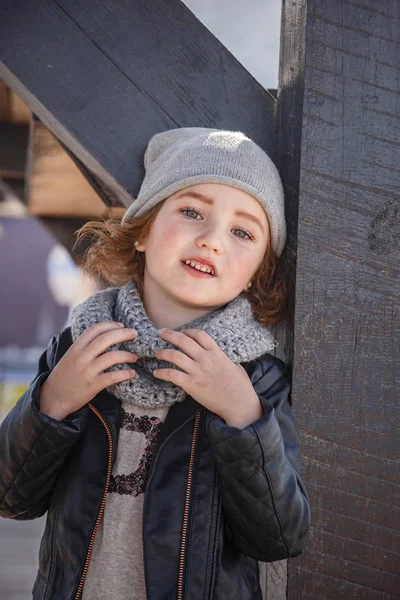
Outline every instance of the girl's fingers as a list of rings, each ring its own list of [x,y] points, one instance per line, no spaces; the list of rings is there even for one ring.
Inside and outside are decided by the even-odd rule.
[[[189,376],[185,373],[181,371],[178,371],[174,369],[167,369],[162,368],[162,369],[155,370],[153,374],[156,378],[171,382],[180,387],[184,389],[189,380]]]
[[[180,348],[184,351],[186,355],[194,360],[198,360],[200,356],[203,349],[195,340],[188,336],[183,333],[174,331],[174,330],[167,329],[165,330],[160,330],[160,337],[164,340]]]
[[[183,333],[198,343],[203,349],[208,350],[212,350],[219,346],[215,341],[209,334],[202,330],[196,329],[184,329]]]
[[[193,361],[190,357],[183,353],[176,350],[170,349],[165,349],[156,352],[156,358],[167,361],[172,363],[187,373],[189,373],[193,367]]]
[[[101,322],[94,325],[89,328],[79,337],[75,343],[76,347],[82,348],[86,347],[95,339],[101,334],[108,331],[114,330],[114,329],[118,331],[123,329],[123,325],[118,322]]]
[[[107,351],[110,346],[126,341],[133,340],[138,336],[137,331],[129,328],[116,328],[102,333],[92,340],[90,344],[86,348],[86,352],[89,359],[95,358]]]
[[[103,373],[107,369],[114,365],[119,364],[131,363],[136,362],[138,358],[136,354],[131,353],[127,351],[117,351],[113,351],[107,352],[100,356],[95,360],[94,366],[98,374]]]
[[[136,372],[132,369],[120,369],[122,370],[113,371],[105,373],[101,375],[97,378],[97,382],[100,390],[104,389],[109,386],[124,381],[131,379],[136,376]]]

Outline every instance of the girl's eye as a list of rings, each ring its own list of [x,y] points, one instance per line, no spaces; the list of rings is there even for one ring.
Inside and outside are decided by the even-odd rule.
[[[202,217],[202,216],[201,212],[197,209],[192,207],[187,206],[178,210],[182,213],[183,213],[191,219],[197,219],[198,216]],[[238,231],[244,234],[243,236],[239,235],[235,236],[240,238],[244,240],[248,239],[253,240],[255,239],[253,235],[248,231],[242,228],[235,228],[231,231]],[[190,216],[190,213],[196,216]]]
[[[246,237],[240,236],[242,235],[236,236],[243,239],[249,239],[253,240],[255,239],[253,235],[251,233],[244,229],[240,228],[237,228],[232,231],[238,231],[244,233]]]
[[[201,215],[200,211],[197,210],[197,209],[189,207],[185,207],[180,209],[180,212],[185,213],[191,213],[196,215],[194,218],[197,218],[197,216]],[[189,216],[189,218],[193,218],[192,216]]]

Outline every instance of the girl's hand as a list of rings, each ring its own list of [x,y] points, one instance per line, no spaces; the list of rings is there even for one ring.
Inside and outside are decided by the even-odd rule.
[[[105,373],[106,369],[118,363],[132,363],[137,361],[137,355],[126,351],[116,351],[106,352],[110,346],[129,340],[135,339],[138,335],[136,330],[124,328],[122,324],[115,322],[102,322],[94,325],[85,331],[70,347],[53,370],[41,388],[40,399],[40,411],[45,414],[56,419],[61,420],[73,412],[79,409],[90,401],[103,389],[113,384],[127,380],[135,376],[135,371],[131,369],[118,370]]]
[[[259,399],[244,368],[240,365],[233,363],[206,332],[196,329],[186,329],[182,332],[178,332],[168,329],[161,329],[160,334],[161,338],[184,351],[165,349],[157,352],[156,357],[174,364],[183,371],[165,368],[154,371],[155,377],[174,383],[183,389],[198,402],[225,420],[227,424],[241,428],[245,427],[263,415],[262,407]]]

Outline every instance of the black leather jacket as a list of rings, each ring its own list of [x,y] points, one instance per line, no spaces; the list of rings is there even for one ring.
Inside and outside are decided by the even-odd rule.
[[[264,415],[245,429],[233,428],[190,397],[170,408],[160,433],[149,472],[144,500],[143,533],[145,572],[148,600],[261,600],[258,561],[274,561],[299,555],[303,551],[310,521],[308,498],[300,474],[299,442],[289,402],[290,388],[283,362],[268,353],[256,360],[243,364],[262,403]],[[34,600],[71,600],[80,597],[89,563],[93,540],[104,509],[109,477],[116,454],[121,414],[120,401],[103,390],[92,402],[59,422],[39,412],[40,387],[71,342],[70,330],[66,329],[52,340],[40,359],[37,377],[3,422],[0,429],[0,515],[7,518],[32,519],[47,513],[47,521],[40,549],[39,570],[33,591]]]

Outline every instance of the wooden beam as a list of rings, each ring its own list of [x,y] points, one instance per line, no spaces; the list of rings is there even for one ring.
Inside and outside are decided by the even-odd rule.
[[[115,1],[110,12],[108,1],[100,0],[84,3],[67,0],[3,0],[0,9],[0,76],[30,107],[40,119],[107,188],[126,206],[137,195],[143,176],[142,156],[151,134],[171,128],[195,125],[243,130],[273,156],[276,149],[275,126],[275,99],[242,66],[180,0],[142,0],[128,3]],[[30,49],[21,59],[21,47]]]
[[[110,218],[121,218],[125,211],[124,207],[106,206],[100,197],[88,182],[75,162],[56,138],[38,119],[32,119],[30,127],[30,153],[29,168],[27,178],[27,188],[26,201],[29,212],[38,217],[61,217],[69,219]]]
[[[23,181],[25,176],[29,129],[28,125],[18,125],[8,122],[0,121],[0,179]]]
[[[400,77],[398,1],[302,0],[283,4],[282,38],[278,100],[279,164],[288,191],[289,253],[297,252],[294,311],[293,406],[303,445],[303,468],[312,508],[312,530],[305,555],[288,561],[288,599],[308,598],[388,600],[399,596],[398,532],[400,527],[398,501],[399,465],[397,420],[398,408],[398,380],[399,228],[400,151],[398,98]]]
[[[13,91],[6,86],[4,82],[0,80],[0,122],[5,121],[18,125],[28,125],[30,118],[30,109]]]
[[[125,206],[122,212],[120,209],[123,205],[113,194],[111,190],[107,187],[103,181],[101,180],[93,173],[79,160],[77,156],[72,153],[67,146],[59,142],[61,146],[79,170],[85,179],[90,185],[92,189],[103,202],[110,209],[107,214],[117,216],[117,215],[122,216],[126,209]]]

